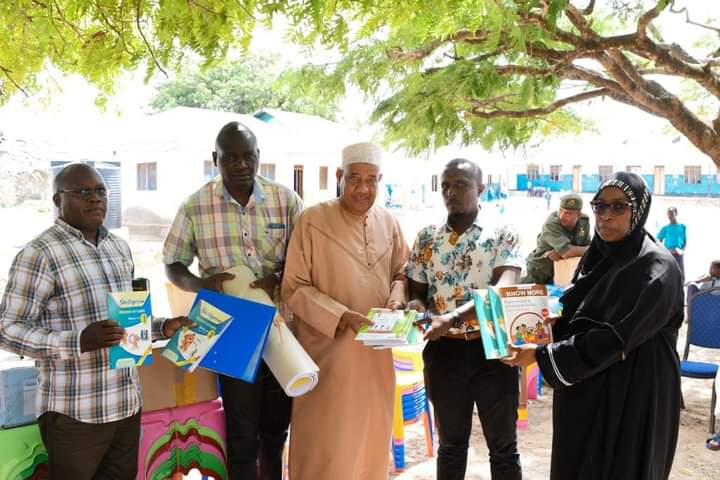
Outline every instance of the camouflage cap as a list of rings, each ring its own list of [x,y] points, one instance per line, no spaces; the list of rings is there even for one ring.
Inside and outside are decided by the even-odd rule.
[[[570,193],[565,195],[560,198],[560,207],[564,209],[571,210],[581,210],[583,204],[582,197],[578,194],[574,193]]]

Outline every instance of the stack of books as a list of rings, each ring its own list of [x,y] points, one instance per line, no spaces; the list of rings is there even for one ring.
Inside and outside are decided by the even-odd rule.
[[[472,294],[475,305],[485,355],[487,359],[496,359],[508,357],[512,354],[507,347],[508,343],[518,346],[525,344],[546,344],[552,342],[552,330],[545,322],[550,314],[546,285],[524,284],[504,287],[491,287],[487,289],[473,290]]]
[[[415,345],[422,342],[422,335],[418,327],[413,324],[418,318],[418,313],[414,310],[405,311],[399,310],[392,310],[380,308],[372,308],[368,314],[368,318],[374,323],[369,326],[366,325],[361,327],[355,339],[364,343],[364,345],[376,349],[383,349],[402,346]]]

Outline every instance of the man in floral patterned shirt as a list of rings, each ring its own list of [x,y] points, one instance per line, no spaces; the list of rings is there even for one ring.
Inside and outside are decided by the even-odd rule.
[[[425,227],[417,236],[407,268],[411,302],[407,306],[437,314],[427,335],[430,339],[423,353],[427,393],[434,406],[440,440],[437,465],[437,480],[464,479],[474,404],[478,410],[490,455],[492,479],[521,479],[521,470],[516,438],[516,426],[518,402],[518,370],[495,360],[486,360],[476,320],[472,320],[471,289],[485,288],[491,284],[516,284],[520,271],[518,252],[518,236],[505,227],[494,231],[480,226],[478,198],[483,189],[481,169],[474,163],[464,159],[454,159],[447,164],[442,174],[441,190],[448,214],[445,224]]]

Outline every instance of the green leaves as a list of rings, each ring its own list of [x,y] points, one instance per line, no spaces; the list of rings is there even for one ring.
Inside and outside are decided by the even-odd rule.
[[[268,106],[334,117],[338,98],[357,87],[377,106],[372,119],[383,124],[387,142],[402,145],[413,153],[457,142],[512,147],[538,136],[577,131],[585,126],[558,101],[583,91],[585,99],[612,91],[614,98],[648,109],[643,100],[655,92],[638,92],[647,82],[629,85],[620,69],[607,67],[611,45],[630,62],[631,74],[643,75],[642,69],[675,69],[670,76],[690,79],[697,92],[684,88],[683,95],[696,115],[709,116],[715,108],[701,107],[703,91],[718,99],[716,67],[711,65],[701,72],[676,60],[662,60],[666,45],[621,42],[637,30],[639,18],[646,19],[651,40],[672,46],[684,39],[663,38],[660,21],[653,23],[655,14],[667,14],[669,1],[617,0],[598,2],[592,14],[583,11],[588,1],[549,0],[179,0],[3,0],[0,9],[0,105],[19,89],[36,90],[36,74],[49,63],[64,71],[81,74],[110,94],[121,71],[145,67],[147,79],[160,70],[183,69],[188,55],[201,57],[203,72],[187,72],[160,88],[152,104],[159,109],[182,105],[246,112]],[[309,57],[307,66],[282,73],[275,61],[248,57],[230,64],[221,63],[231,49],[246,52],[256,24],[270,26],[279,18],[287,25],[286,37],[311,51],[320,46],[339,54],[339,61],[327,64]],[[705,151],[712,142],[696,133],[711,127],[701,124],[686,128],[669,113],[664,116]],[[717,53],[712,41],[705,40],[695,44],[710,56]],[[615,36],[613,45],[602,43]]]
[[[248,55],[236,61],[223,63],[201,71],[193,68],[187,68],[175,79],[160,85],[151,101],[151,106],[157,110],[164,110],[180,106],[204,108],[250,114],[264,108],[276,108],[285,110],[318,115],[333,120],[337,110],[336,102],[327,97],[320,95],[317,90],[309,89],[303,92],[304,79],[300,76],[293,81],[279,82],[278,77],[282,75],[282,67],[277,58],[272,56],[257,57]],[[296,87],[291,95],[290,86]],[[320,85],[316,82],[310,85]]]

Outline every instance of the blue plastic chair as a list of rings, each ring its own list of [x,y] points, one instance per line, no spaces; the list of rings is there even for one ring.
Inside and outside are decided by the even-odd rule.
[[[714,288],[699,293],[693,298],[689,307],[688,329],[687,340],[681,364],[681,375],[686,377],[713,380],[712,385],[709,433],[715,433],[715,417],[714,413],[717,396],[714,380],[718,371],[718,365],[713,363],[691,361],[687,360],[689,355],[690,345],[707,348],[713,348],[720,349],[720,288]]]

